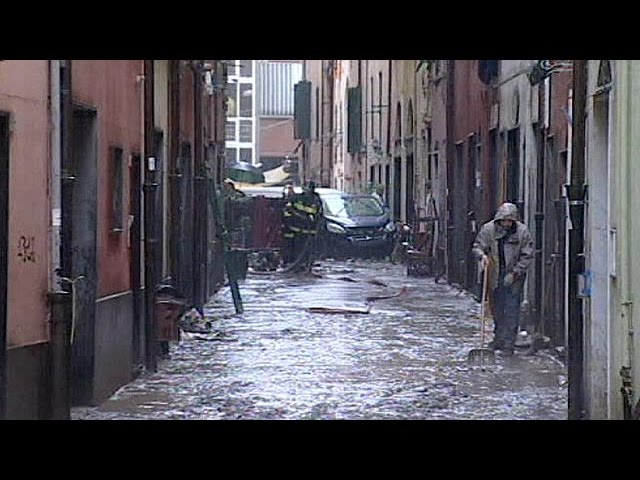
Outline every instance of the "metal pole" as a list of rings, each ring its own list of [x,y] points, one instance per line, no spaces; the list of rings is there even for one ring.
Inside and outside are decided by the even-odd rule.
[[[176,285],[182,287],[181,283],[180,246],[179,240],[180,234],[180,221],[179,198],[181,178],[178,167],[179,146],[180,138],[180,68],[179,60],[170,60],[169,65],[169,129],[170,133],[169,144],[169,159],[168,164],[170,215],[170,234],[169,239],[170,269],[171,275]]]
[[[319,105],[320,109],[320,161],[319,182],[321,186],[323,182],[324,164],[325,136],[325,95],[324,91],[326,74],[325,69],[325,60],[320,60],[320,96],[321,100]],[[310,180],[318,181],[318,179],[311,176]]]
[[[584,271],[584,257],[583,253],[584,233],[583,229],[584,219],[584,202],[586,194],[585,175],[585,131],[586,109],[587,79],[587,60],[574,60],[573,93],[574,91],[573,106],[572,152],[571,175],[571,184],[567,186],[567,195],[569,203],[569,211],[572,227],[570,233],[569,262],[570,278],[568,299],[569,303],[569,338],[568,365],[569,387],[568,412],[570,420],[584,419],[584,354],[583,321],[582,302],[578,295],[578,278]]]
[[[156,329],[154,314],[155,289],[158,282],[157,275],[157,257],[156,252],[158,243],[155,216],[155,198],[158,187],[155,162],[150,161],[154,155],[154,81],[153,60],[144,60],[144,84],[143,88],[144,104],[142,113],[144,117],[144,152],[143,156],[144,166],[144,246],[145,268],[145,342],[146,368],[150,371],[157,371],[157,355]]]
[[[452,208],[451,207],[454,183],[454,163],[455,159],[454,142],[454,122],[455,114],[454,110],[455,102],[455,60],[447,60],[447,83],[446,106],[446,161],[444,162],[446,171],[445,210],[446,208],[446,248],[445,253],[446,275],[449,282],[458,281],[457,275],[453,279],[456,270],[452,264],[455,260],[452,254],[453,244],[453,235],[456,234]]]
[[[545,173],[546,151],[546,136],[547,132],[545,128],[543,119],[544,111],[543,107],[544,103],[551,100],[543,97],[545,91],[542,83],[538,87],[539,94],[538,119],[540,120],[537,127],[538,139],[537,166],[536,204],[535,223],[535,245],[534,298],[534,310],[535,334],[541,334],[540,330],[543,326],[543,312],[544,308],[543,289],[543,240],[545,200]]]
[[[72,138],[73,116],[72,91],[72,60],[61,60],[58,71],[60,87],[60,126],[61,176],[60,209],[61,225],[59,250],[60,264],[60,277],[73,278],[73,254],[72,250],[73,224],[72,208],[73,200],[73,183]],[[71,376],[73,359],[73,348],[70,342],[72,315],[71,303],[73,285],[65,282],[49,297],[52,310],[52,369],[52,379],[56,397],[52,399],[52,409],[51,414],[53,418],[65,418],[70,415],[73,387]]]
[[[329,188],[333,187],[332,183],[333,175],[333,169],[335,160],[334,155],[334,124],[336,120],[334,117],[334,110],[335,92],[334,93],[335,82],[336,60],[329,60],[329,68],[328,85],[330,102],[329,107],[329,136],[328,169],[328,180],[326,184]]]
[[[71,402],[70,389],[70,323],[68,317],[71,295],[60,288],[59,282],[61,270],[61,241],[62,189],[61,176],[63,150],[62,143],[62,108],[61,81],[62,73],[60,60],[50,60],[51,132],[50,195],[51,208],[50,227],[50,272],[49,285],[50,325],[49,360],[49,400],[47,417],[53,419],[69,419]]]
[[[50,292],[48,296],[51,310],[51,329],[50,352],[49,358],[50,362],[50,393],[48,418],[55,420],[70,420],[71,400],[71,355],[70,332],[71,325],[68,319],[68,313],[72,297],[69,292],[59,290],[54,292]]]
[[[7,353],[7,307],[8,299],[7,295],[8,273],[8,228],[9,174],[10,167],[9,160],[9,117],[2,115],[0,119],[0,202],[1,206],[0,211],[0,420],[6,419]]]
[[[202,310],[204,302],[203,283],[204,278],[202,269],[203,257],[202,247],[206,240],[206,232],[203,227],[206,223],[206,205],[202,200],[202,191],[205,186],[205,175],[202,158],[202,106],[201,74],[199,68],[201,61],[192,65],[193,79],[193,93],[194,97],[193,108],[194,132],[194,198],[193,207],[194,223],[193,245],[193,279],[194,291],[193,302],[197,309]]]

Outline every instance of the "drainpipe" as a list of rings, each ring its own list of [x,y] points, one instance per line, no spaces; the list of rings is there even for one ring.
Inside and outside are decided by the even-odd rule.
[[[544,175],[546,158],[546,138],[547,132],[544,126],[544,110],[543,105],[551,99],[544,98],[545,90],[542,82],[538,86],[538,122],[537,131],[538,135],[537,170],[536,175],[537,179],[536,192],[535,234],[535,244],[534,299],[535,297],[534,306],[535,310],[534,315],[534,328],[535,334],[540,334],[543,326],[543,312],[544,308],[543,291],[543,228],[545,201]]]
[[[363,169],[364,169],[362,177],[366,186],[369,166],[369,150],[368,146],[370,143],[369,117],[372,106],[368,104],[370,98],[370,93],[369,60],[367,59],[364,66],[364,80],[361,84],[361,103],[364,114],[364,123],[363,121],[364,129],[364,138]],[[364,193],[362,183],[360,183],[357,188],[356,192],[360,193]]]
[[[62,289],[59,282],[61,270],[62,185],[63,123],[64,97],[69,95],[70,65],[64,72],[61,60],[50,60],[49,64],[50,86],[50,118],[51,122],[50,141],[50,199],[51,207],[50,230],[50,271],[48,299],[50,309],[49,382],[49,401],[47,415],[48,419],[70,419],[70,322],[67,314],[71,295]]]
[[[50,202],[51,206],[50,233],[50,266],[49,290],[56,290],[59,280],[60,256],[61,214],[61,157],[62,153],[61,146],[61,78],[60,60],[49,60],[50,88],[50,113],[51,117],[50,146],[51,161],[50,166]]]
[[[453,220],[453,213],[450,209],[451,203],[451,189],[454,183],[454,164],[455,160],[454,139],[454,123],[455,115],[454,106],[455,84],[454,80],[455,76],[455,60],[447,60],[447,82],[446,105],[446,161],[444,164],[446,171],[446,186],[444,198],[446,217],[446,247],[445,254],[446,276],[449,283],[453,280],[459,281],[457,278],[452,280],[452,274],[455,270],[450,263],[455,260],[451,255],[453,246],[453,235],[455,235],[455,226]]]
[[[157,353],[156,330],[154,315],[155,288],[158,283],[157,252],[158,243],[155,213],[156,197],[158,185],[156,175],[156,168],[154,151],[154,79],[153,60],[144,60],[142,97],[143,133],[143,140],[144,182],[143,186],[144,198],[144,216],[145,306],[145,349],[146,369],[155,372],[157,368]]]
[[[393,60],[388,60],[388,88],[387,113],[387,127],[386,150],[386,165],[389,165],[389,173],[391,170],[391,140],[392,96],[392,82],[393,64]],[[390,179],[386,179],[386,167],[385,170],[385,196],[386,204],[390,206],[390,192],[387,190],[386,185],[390,185]]]
[[[178,171],[178,163],[180,135],[180,86],[181,82],[180,75],[180,67],[179,60],[170,60],[169,75],[169,80],[170,84],[169,91],[169,157],[168,166],[170,214],[170,234],[169,241],[170,263],[170,270],[172,278],[176,285],[181,281],[179,255],[180,245],[179,241],[180,233],[180,221],[181,215],[179,209],[179,187],[181,180],[181,175]]]
[[[310,143],[310,139],[303,139],[302,142],[302,149],[301,156],[302,162],[298,162],[298,174],[300,179],[303,183],[307,181],[308,175],[308,171]],[[308,67],[307,60],[303,60],[303,66],[302,81],[308,81]],[[310,114],[311,116],[311,109]]]
[[[568,302],[569,306],[568,372],[569,378],[569,419],[576,420],[584,418],[584,341],[583,335],[584,325],[582,306],[582,301],[578,296],[578,281],[584,270],[584,212],[586,192],[585,177],[585,133],[587,82],[587,60],[574,60],[573,96],[573,113],[571,183],[566,188],[569,205],[569,213],[572,225],[569,238],[570,246],[569,266],[570,274]]]
[[[71,358],[72,352],[70,340],[71,328],[71,293],[69,283],[58,283],[61,277],[72,278],[72,212],[73,190],[72,139],[73,106],[72,101],[72,60],[59,60],[51,63],[51,109],[52,121],[51,142],[51,167],[50,171],[52,212],[50,284],[47,296],[51,312],[49,363],[49,381],[50,395],[48,416],[52,419],[69,419],[71,404]]]
[[[203,252],[203,247],[206,243],[206,237],[207,233],[205,228],[206,222],[206,200],[203,196],[206,178],[203,164],[202,137],[202,87],[201,68],[202,60],[191,64],[193,75],[193,87],[194,103],[193,107],[194,127],[194,219],[193,251],[194,295],[193,302],[197,309],[202,310],[204,302],[203,282],[204,278],[202,265],[204,257]]]
[[[9,215],[8,208],[3,207],[0,211],[0,250],[0,420],[6,419],[7,365],[7,344],[8,294],[7,296],[9,278],[8,277],[8,241]],[[9,196],[10,184],[8,176],[3,171],[0,177],[0,199],[4,202],[8,200]],[[5,161],[11,162],[6,157],[10,148],[7,142],[8,138],[0,139],[0,148],[3,150],[0,154],[5,156]],[[11,167],[10,163],[1,167],[8,170]],[[4,117],[4,120],[10,123],[11,118]],[[9,137],[11,132],[3,132]],[[4,126],[10,130],[10,125]]]
[[[321,60],[321,65],[320,88],[321,88],[320,95],[321,100],[319,105],[320,109],[320,175],[319,182],[322,186],[323,179],[324,167],[325,123],[325,96],[324,89],[326,73],[325,72],[325,60]],[[312,180],[318,180],[312,175],[310,175]]]
[[[329,60],[329,70],[328,83],[330,103],[329,101],[330,111],[329,120],[330,124],[329,129],[330,134],[329,141],[329,153],[328,157],[329,161],[328,169],[329,177],[327,185],[330,189],[332,187],[333,171],[334,163],[336,159],[334,157],[334,128],[336,119],[334,117],[335,107],[334,103],[335,99],[334,97],[335,93],[334,91],[335,69],[336,69],[335,60]]]

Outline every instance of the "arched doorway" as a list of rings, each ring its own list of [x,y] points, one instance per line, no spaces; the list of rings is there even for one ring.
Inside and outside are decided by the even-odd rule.
[[[396,112],[395,136],[393,158],[394,167],[393,178],[393,200],[392,204],[393,218],[397,221],[401,219],[401,189],[402,167],[401,149],[402,129],[402,108],[400,102],[398,102]]]

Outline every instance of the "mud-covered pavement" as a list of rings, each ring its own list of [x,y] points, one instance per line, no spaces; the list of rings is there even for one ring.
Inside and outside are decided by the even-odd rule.
[[[479,305],[467,294],[429,279],[407,278],[403,268],[381,261],[362,261],[350,262],[321,262],[315,278],[279,275],[251,276],[241,285],[245,314],[236,317],[228,288],[209,304],[205,314],[214,321],[214,335],[192,335],[171,348],[171,359],[161,361],[157,374],[144,374],[98,408],[73,408],[73,419],[566,419],[566,372],[560,363],[545,351],[528,357],[519,350],[512,358],[497,357],[497,364],[482,369],[468,365],[467,354],[479,341]],[[407,289],[398,297],[370,302],[369,313],[344,314],[310,313],[308,307],[347,307],[367,311],[366,297],[397,293],[404,285]],[[387,286],[377,285],[375,280],[384,282]]]

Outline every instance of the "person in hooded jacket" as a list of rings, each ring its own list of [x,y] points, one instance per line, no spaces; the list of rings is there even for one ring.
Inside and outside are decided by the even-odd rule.
[[[484,224],[478,234],[473,246],[473,252],[480,260],[482,270],[488,269],[489,289],[494,319],[494,340],[489,344],[490,348],[503,351],[507,355],[512,355],[518,331],[521,297],[527,271],[533,261],[534,251],[532,238],[526,225],[519,221],[517,206],[511,203],[504,203],[499,208],[493,220]]]

